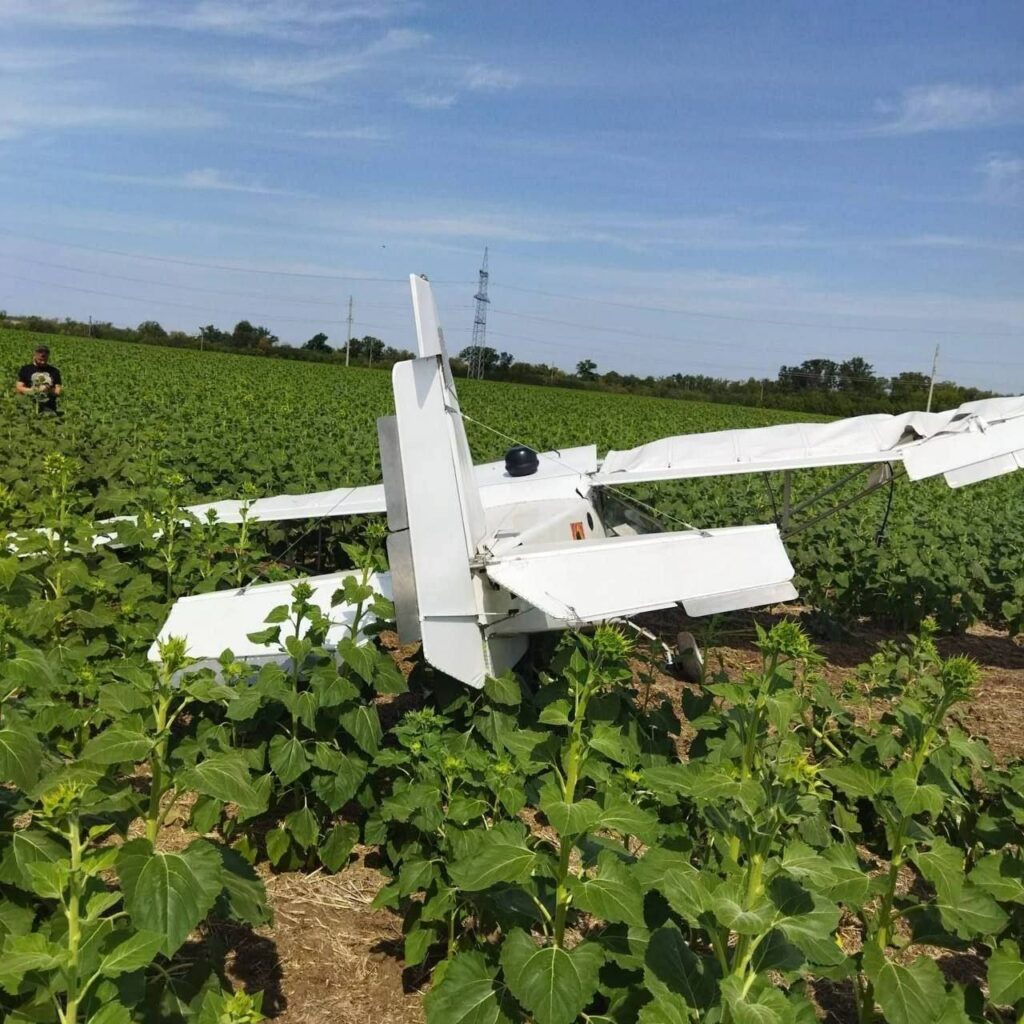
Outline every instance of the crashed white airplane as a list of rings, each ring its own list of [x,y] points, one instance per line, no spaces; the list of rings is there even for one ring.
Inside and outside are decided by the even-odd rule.
[[[378,420],[383,484],[310,494],[263,498],[244,506],[251,521],[280,521],[387,512],[390,573],[374,576],[373,585],[395,602],[400,640],[420,642],[428,663],[473,687],[515,665],[525,652],[529,635],[679,606],[695,617],[795,599],[794,571],[782,542],[793,515],[812,504],[790,505],[791,470],[846,465],[872,469],[863,494],[891,482],[898,463],[912,481],[942,475],[953,488],[1024,468],[1024,397],[983,400],[948,412],[864,416],[820,424],[804,423],[679,436],[598,457],[594,445],[537,454],[524,447],[511,448],[504,463],[473,465],[432,290],[425,277],[410,277],[419,356],[393,368],[395,416]],[[669,533],[614,490],[618,484],[785,471],[780,523]],[[293,581],[187,597],[175,603],[159,637],[185,636],[189,655],[210,666],[227,647],[239,658],[257,663],[280,657],[247,639],[273,607],[288,602]],[[336,623],[327,642],[346,634],[345,609],[330,609],[331,596],[346,573],[310,578],[315,601]],[[187,509],[201,519],[212,509],[224,523],[241,521],[243,501],[220,501]]]

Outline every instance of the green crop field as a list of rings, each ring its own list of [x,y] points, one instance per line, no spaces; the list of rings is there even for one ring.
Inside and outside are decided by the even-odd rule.
[[[254,632],[292,660],[257,671],[224,655],[221,673],[189,672],[185,650],[172,640],[155,668],[145,655],[174,597],[340,564],[357,570],[337,600],[382,624],[394,613],[359,577],[383,565],[380,524],[180,526],[177,508],[190,501],[323,489],[378,480],[375,420],[392,409],[387,372],[49,336],[67,391],[59,421],[4,388],[0,403],[0,1020],[26,1024],[253,1024],[279,1011],[231,970],[224,934],[275,934],[264,883],[271,873],[343,873],[356,852],[370,853],[386,879],[373,904],[394,914],[403,939],[390,954],[420,991],[428,1024],[685,1024],[809,1024],[814,1020],[935,1024],[1023,1019],[1024,764],[995,764],[984,742],[963,729],[957,715],[979,685],[976,665],[938,652],[935,631],[960,631],[980,621],[1015,634],[1024,616],[1024,481],[1012,476],[953,494],[941,482],[884,490],[793,538],[801,591],[823,625],[837,630],[859,618],[916,634],[830,685],[806,632],[789,620],[753,634],[754,666],[736,678],[710,673],[699,687],[668,683],[633,636],[610,626],[567,638],[528,668],[470,693],[383,644],[342,641],[340,663],[322,649],[327,623],[302,586]],[[595,442],[601,453],[673,434],[784,422],[793,414],[564,390],[460,381],[475,458],[498,459],[512,437],[541,449]],[[753,478],[638,487],[634,494],[671,518],[707,526],[771,520],[782,480]],[[0,330],[0,370],[11,381],[38,338]],[[91,547],[91,523],[117,514],[138,517],[119,528],[120,547]],[[820,472],[797,480],[797,501],[838,477]]]

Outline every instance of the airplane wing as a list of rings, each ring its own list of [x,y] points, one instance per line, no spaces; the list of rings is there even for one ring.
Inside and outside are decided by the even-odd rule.
[[[248,503],[248,517],[253,520],[269,522],[385,512],[384,484],[343,488],[297,495],[282,495],[256,499]],[[216,514],[218,521],[225,523],[240,523],[245,502],[231,499],[189,506],[183,510],[203,520],[211,510]]]
[[[597,469],[596,446],[586,446],[541,453],[539,471],[531,477],[513,478],[506,473],[503,461],[475,465],[473,469],[485,509],[547,498],[560,498],[573,493],[576,487],[587,486],[585,477]],[[377,484],[294,495],[284,495],[255,499],[248,504],[248,516],[252,521],[269,522],[336,517],[386,512],[384,484]],[[188,506],[183,510],[204,521],[210,510],[216,513],[219,522],[233,524],[241,523],[244,502],[235,498]]]
[[[597,486],[831,466],[904,462],[911,480],[944,474],[950,486],[958,486],[1024,467],[1024,396],[973,401],[948,412],[867,415],[823,423],[801,423],[677,436],[656,441],[626,451],[610,451],[591,481]]]
[[[689,615],[707,615],[795,599],[798,595],[791,582],[794,572],[775,525],[761,525],[708,530],[596,539],[584,543],[525,545],[485,565],[487,575],[501,586],[525,599],[550,617],[572,623],[600,621],[682,604]]]

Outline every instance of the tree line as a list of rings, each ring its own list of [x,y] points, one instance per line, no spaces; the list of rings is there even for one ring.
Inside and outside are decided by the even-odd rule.
[[[891,413],[925,408],[931,383],[928,375],[915,371],[904,371],[890,377],[875,373],[873,365],[859,355],[841,362],[819,358],[806,360],[796,366],[782,365],[775,378],[732,379],[699,374],[676,373],[663,376],[623,374],[613,370],[601,372],[594,359],[579,360],[573,373],[549,365],[516,361],[511,354],[484,347],[481,356],[485,377],[489,379],[664,397],[786,409],[835,415],[854,415],[868,413]],[[938,379],[933,386],[932,410],[954,408],[962,403],[992,396],[993,392]],[[455,362],[457,371],[466,368],[473,351],[466,347]]]
[[[662,376],[625,374],[612,370],[602,371],[593,359],[580,360],[572,372],[549,364],[518,361],[512,353],[483,346],[480,361],[485,379],[531,384],[766,407],[836,415],[898,412],[925,407],[931,382],[927,374],[908,370],[889,377],[878,374],[863,356],[853,356],[841,362],[819,357],[795,365],[782,365],[776,377],[736,379],[678,372]],[[332,347],[326,334],[319,331],[299,347],[285,344],[266,327],[242,319],[229,332],[209,323],[193,333],[164,329],[156,320],[146,320],[134,328],[116,326],[108,322],[90,322],[34,316],[8,317],[0,310],[0,325],[46,334],[83,335],[114,340],[301,360],[346,363],[345,343]],[[348,362],[355,366],[386,368],[415,355],[411,351],[393,347],[373,335],[349,339]],[[961,403],[991,396],[991,392],[944,380],[935,382],[932,403],[933,410],[953,408]],[[455,375],[466,374],[473,351],[470,346],[452,360]]]

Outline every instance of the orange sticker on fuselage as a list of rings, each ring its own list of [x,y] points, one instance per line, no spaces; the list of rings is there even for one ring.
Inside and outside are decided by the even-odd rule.
[[[585,539],[584,527],[582,522],[570,522],[570,528],[571,536],[574,541],[580,541]]]

